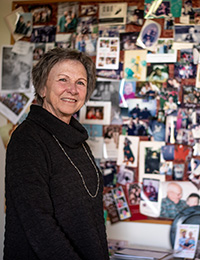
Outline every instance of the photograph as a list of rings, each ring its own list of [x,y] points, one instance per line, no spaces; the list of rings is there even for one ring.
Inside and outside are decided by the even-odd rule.
[[[2,93],[23,92],[30,92],[31,90],[31,81],[30,83],[31,76],[32,62],[33,56],[32,52],[33,52],[32,48],[29,48],[29,52],[25,55],[18,54],[12,51],[13,46],[9,45],[10,46],[2,46],[1,75],[1,91]]]
[[[33,25],[43,24],[50,23],[54,24],[55,14],[56,16],[55,10],[55,6],[53,5],[47,4],[43,5],[45,4],[41,5],[29,5],[28,8],[29,12],[32,14],[33,20]]]
[[[122,166],[137,167],[138,165],[138,157],[139,141],[139,137],[133,136],[128,136],[120,135],[119,138],[119,147],[118,152],[117,165]]]
[[[157,42],[157,46],[156,47],[155,52],[148,52],[147,55],[147,63],[172,63],[177,61],[177,50],[175,50],[173,49],[173,45],[174,39],[172,38],[159,38]]]
[[[165,218],[174,219],[180,212],[186,208],[199,205],[199,199],[197,200],[198,199],[193,200],[193,196],[197,196],[193,194],[199,194],[199,192],[197,188],[191,181],[167,181],[165,182],[161,182],[160,185],[161,198],[160,211],[160,216],[161,218]]]
[[[128,6],[127,9],[127,22],[125,23],[133,25],[137,25],[141,26],[143,24],[144,18],[144,11],[140,9],[137,8],[137,6]]]
[[[200,25],[196,25],[186,24],[188,25],[182,24],[175,24],[174,27],[174,41],[176,42],[193,43],[199,43],[200,39]]]
[[[139,34],[139,32],[126,32],[124,33],[120,33],[120,50],[132,50],[141,49],[141,47],[138,47],[136,44],[137,39]]]
[[[161,32],[161,28],[160,24],[152,20],[146,20],[143,26],[136,43],[137,43],[137,45],[143,48],[151,51],[155,51],[156,49],[157,41],[160,36]]]
[[[108,125],[110,124],[111,106],[111,102],[101,102],[89,101],[81,108],[79,118],[80,116],[80,122],[86,124],[97,124]]]
[[[76,31],[78,23],[78,19],[79,5],[75,3],[69,3],[65,2],[67,3],[59,3],[58,6],[57,25],[57,33],[71,33]]]
[[[11,121],[14,125],[18,123],[28,107],[29,107],[32,102],[34,98],[34,93],[25,93],[21,92],[23,93],[17,93],[1,94],[0,99],[0,111],[2,115],[3,115]]]
[[[116,159],[118,155],[119,141],[119,136],[121,133],[121,126],[119,125],[104,125],[103,128],[104,147],[104,158],[114,158]]]
[[[152,64],[147,64],[147,76],[146,80],[156,82],[162,83],[166,82],[169,76],[169,69],[168,65],[164,63],[165,64],[159,63],[155,64],[150,63]]]
[[[197,246],[199,235],[199,225],[191,224],[179,224],[177,227],[175,238],[174,249],[178,253],[174,253],[174,257],[190,259],[193,259],[195,255],[195,253]]]
[[[159,186],[160,181],[156,179],[143,178],[142,188],[141,195],[141,200],[154,202],[158,202],[158,198]]]
[[[165,143],[166,142],[156,141],[150,141],[152,142],[146,141],[140,141],[139,147],[139,159],[140,157],[139,166],[139,181],[142,182],[143,178],[154,178],[155,176],[162,181],[166,180],[165,179],[165,176],[160,174],[159,169],[160,165],[161,153],[161,148]]]

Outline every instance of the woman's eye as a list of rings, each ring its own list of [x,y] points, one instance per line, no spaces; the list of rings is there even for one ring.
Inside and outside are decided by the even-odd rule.
[[[77,85],[81,85],[85,86],[85,83],[81,81],[76,82],[79,84]]]
[[[64,78],[62,78],[60,79],[58,80],[64,82],[68,81]]]

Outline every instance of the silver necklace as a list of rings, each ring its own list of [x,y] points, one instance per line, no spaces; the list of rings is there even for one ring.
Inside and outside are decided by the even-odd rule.
[[[84,144],[82,144],[83,147],[86,153],[92,164],[95,169],[97,176],[97,186],[96,191],[94,195],[92,195],[87,186],[84,179],[82,174],[81,172],[71,159],[60,143],[57,138],[53,135],[53,137],[56,141],[65,155],[73,166],[77,171],[78,173],[81,178],[83,185],[85,189],[89,195],[90,197],[95,198],[97,196],[99,189],[100,183],[99,172],[95,164],[91,158]]]

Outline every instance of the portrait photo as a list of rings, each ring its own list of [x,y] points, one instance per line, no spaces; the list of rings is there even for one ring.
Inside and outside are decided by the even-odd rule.
[[[29,49],[28,53],[25,55],[18,54],[12,51],[12,46],[4,46],[2,47],[1,68],[1,90],[3,93],[14,92],[30,92],[31,90],[31,85],[30,81],[31,77],[32,61],[32,47],[30,48]]]

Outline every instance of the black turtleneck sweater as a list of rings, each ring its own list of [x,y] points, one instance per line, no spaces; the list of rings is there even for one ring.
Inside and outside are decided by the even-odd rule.
[[[88,146],[85,141],[88,137],[86,129],[72,116],[69,126],[41,107],[36,105],[32,105],[28,117],[13,133],[7,149],[6,162],[6,225],[4,255],[4,260],[31,260],[35,259],[52,260],[109,260],[103,214],[102,191],[103,186],[101,173],[100,175],[100,186],[98,194],[95,198],[90,197],[85,188],[82,180],[78,172],[63,152],[53,137],[53,134],[57,138],[73,162],[80,170],[86,184],[91,194],[95,194],[97,186],[97,175],[95,169],[83,148],[81,143],[84,143],[92,159],[94,159]]]

